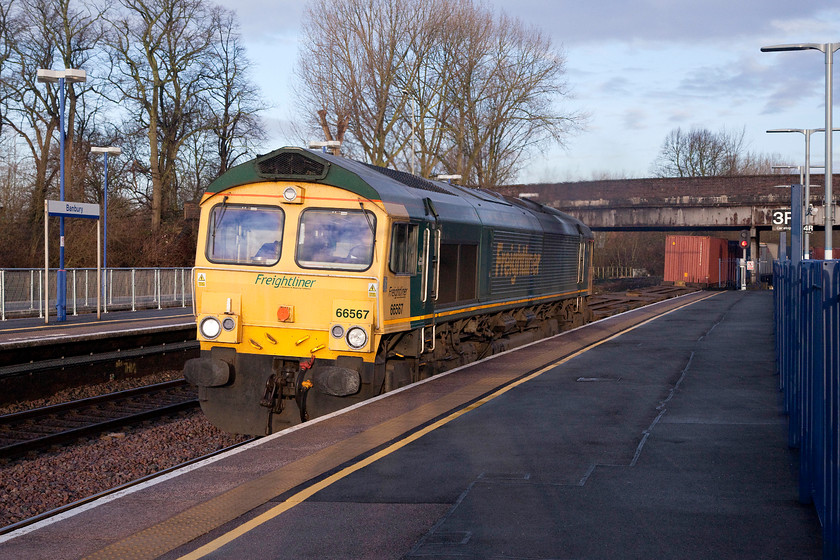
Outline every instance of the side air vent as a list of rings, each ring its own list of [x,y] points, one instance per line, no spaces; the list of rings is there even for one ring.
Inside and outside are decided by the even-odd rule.
[[[445,194],[453,195],[455,194],[439,186],[432,182],[414,175],[388,168],[373,165],[365,163],[368,167],[393,179],[409,187],[429,191]]]
[[[322,179],[326,177],[329,166],[312,159],[301,153],[289,152],[285,152],[274,155],[268,155],[256,162],[257,173],[264,177],[276,179]]]

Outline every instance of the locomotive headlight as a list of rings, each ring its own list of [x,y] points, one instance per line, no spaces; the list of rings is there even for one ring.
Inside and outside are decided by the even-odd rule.
[[[334,338],[341,338],[344,334],[344,328],[340,325],[334,325],[331,329],[331,333]]]
[[[233,318],[229,317],[226,317],[222,322],[222,327],[227,331],[232,331],[236,326],[236,322]]]
[[[207,339],[214,339],[218,337],[221,332],[222,326],[218,319],[215,317],[206,317],[199,323],[199,329],[203,337]]]
[[[368,340],[368,335],[364,329],[360,327],[352,327],[347,331],[346,340],[349,346],[354,349],[359,349],[365,346]]]
[[[285,203],[300,204],[304,203],[305,193],[305,188],[298,186],[288,186],[283,189],[282,194],[281,193],[282,198],[281,202]]]

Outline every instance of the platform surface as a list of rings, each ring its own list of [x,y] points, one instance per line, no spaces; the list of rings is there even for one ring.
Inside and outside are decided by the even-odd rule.
[[[489,360],[332,417],[263,440],[249,448],[129,494],[0,541],[0,557],[99,558],[461,558],[582,559],[649,558],[712,559],[821,558],[821,530],[812,506],[797,503],[796,451],[788,449],[773,354],[772,294],[768,292],[726,292],[681,298],[688,305],[604,340],[604,322]],[[564,340],[603,339],[593,349],[562,359]]]
[[[43,317],[16,318],[0,322],[0,349],[19,347],[30,347],[62,341],[71,342],[88,338],[96,338],[106,336],[117,336],[123,333],[131,333],[139,330],[154,331],[190,328],[195,326],[195,319],[191,307],[169,307],[160,309],[146,309],[135,311],[116,311],[101,313],[99,317],[94,313],[85,313],[77,315],[68,315],[65,321],[58,322],[52,315],[46,323]]]

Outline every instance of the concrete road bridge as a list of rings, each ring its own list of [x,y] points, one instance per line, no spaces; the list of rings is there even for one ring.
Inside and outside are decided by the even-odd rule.
[[[496,189],[506,194],[524,197],[557,208],[578,218],[596,231],[604,231],[735,232],[748,229],[755,249],[760,241],[776,247],[779,237],[778,232],[789,226],[790,184],[798,182],[798,176],[777,175],[715,177],[634,179],[514,185]],[[820,174],[811,176],[810,201],[814,208],[809,223],[813,224],[814,233],[811,237],[811,246],[823,247],[824,177]],[[834,174],[833,185],[840,185],[840,175]],[[833,247],[838,244],[836,226]],[[834,217],[839,209],[835,202]],[[721,233],[721,237],[736,238]]]

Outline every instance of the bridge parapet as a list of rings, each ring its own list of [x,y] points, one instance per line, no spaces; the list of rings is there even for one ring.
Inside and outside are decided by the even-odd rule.
[[[759,228],[770,229],[777,225],[777,211],[790,208],[790,186],[799,177],[774,175],[754,176],[633,179],[566,183],[517,185],[496,189],[514,197],[528,192],[530,199],[559,209],[575,216],[595,230],[699,230]],[[816,213],[809,221],[818,228],[823,222],[823,175],[811,175],[811,203]]]
[[[615,208],[644,206],[648,207],[677,206],[700,207],[735,206],[744,206],[745,204],[780,205],[788,204],[790,199],[789,194],[775,193],[775,194],[757,196],[748,201],[736,199],[725,195],[719,196],[693,196],[687,195],[657,198],[650,198],[636,197],[626,198],[575,200],[567,199],[563,200],[557,199],[549,202],[549,205],[560,208],[603,208],[608,207]]]

